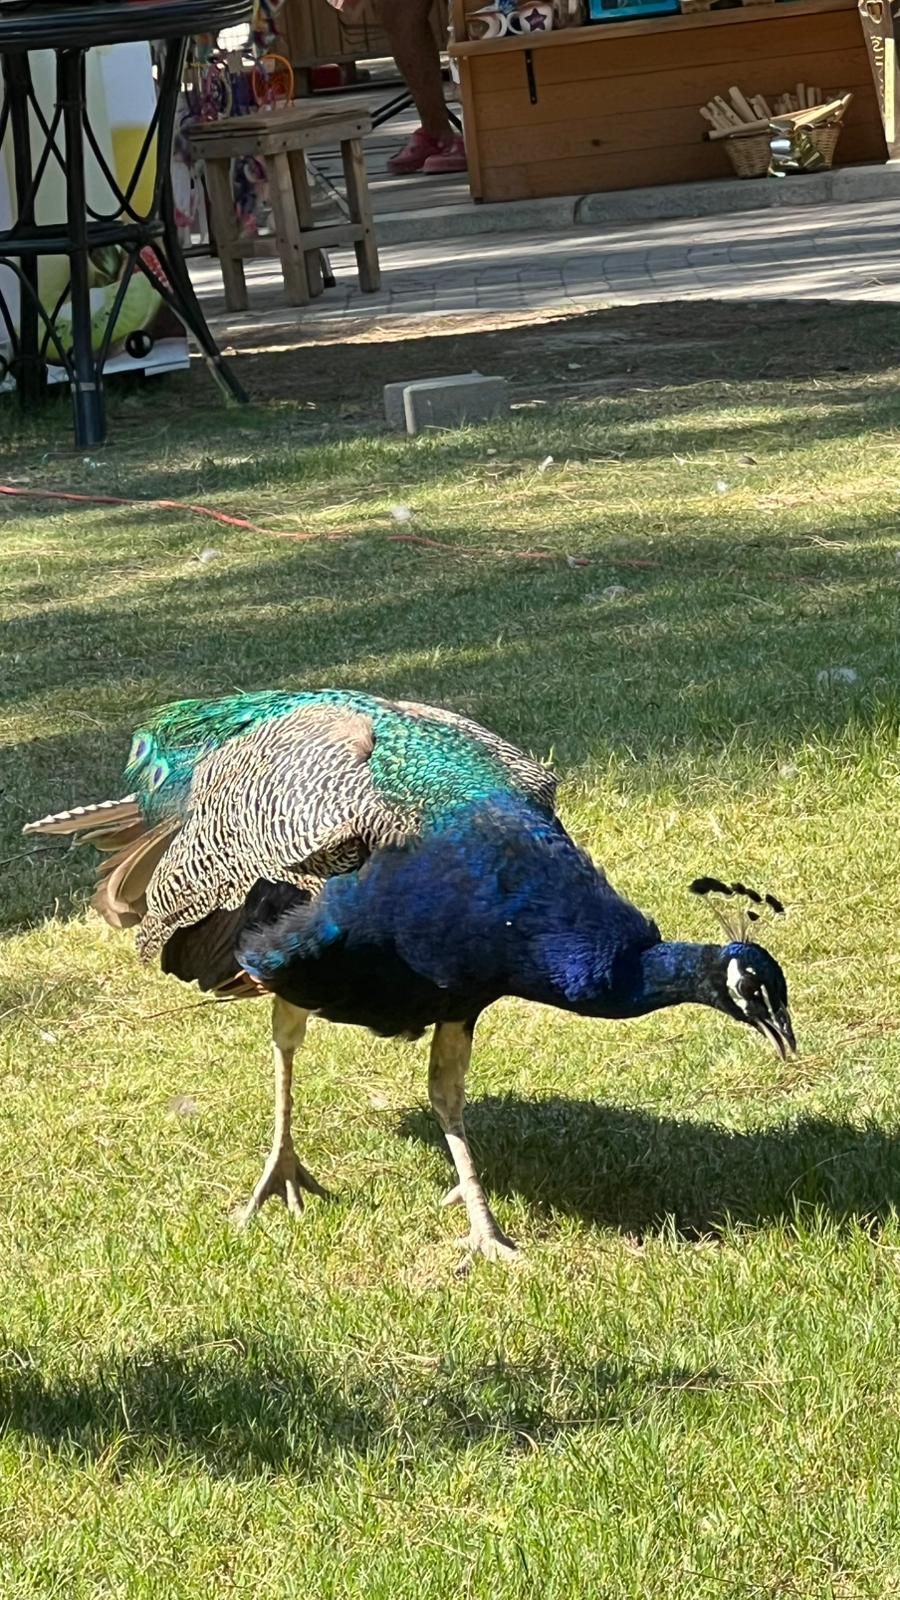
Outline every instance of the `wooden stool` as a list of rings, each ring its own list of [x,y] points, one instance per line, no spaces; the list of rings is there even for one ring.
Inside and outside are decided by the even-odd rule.
[[[372,129],[369,109],[358,103],[323,108],[320,103],[296,102],[288,107],[196,126],[189,131],[191,150],[204,162],[211,227],[222,269],[226,309],[240,312],[248,307],[244,262],[248,258],[279,257],[288,303],[303,306],[323,290],[320,252],[333,246],[354,245],[361,291],[372,294],[380,288],[380,270],[361,139]],[[258,238],[242,238],[237,224],[231,178],[231,161],[250,156],[263,157],[267,168],[275,234]],[[306,152],[336,143],[340,145],[350,219],[323,225],[314,224]]]

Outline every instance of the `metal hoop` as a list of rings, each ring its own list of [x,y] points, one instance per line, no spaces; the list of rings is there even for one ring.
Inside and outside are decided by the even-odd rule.
[[[253,95],[257,105],[274,107],[279,105],[290,104],[293,99],[294,81],[293,67],[287,58],[279,54],[267,53],[255,63],[252,76]],[[286,87],[280,87],[286,80]]]

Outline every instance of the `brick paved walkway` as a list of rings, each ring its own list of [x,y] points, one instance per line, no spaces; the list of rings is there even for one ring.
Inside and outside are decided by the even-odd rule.
[[[300,321],[304,323],[402,315],[432,317],[448,313],[545,311],[676,298],[740,298],[777,297],[900,300],[900,199],[865,203],[763,211],[712,218],[643,223],[603,230],[485,235],[382,250],[383,288],[377,296],[361,296],[349,257],[335,256],[338,284],[310,309],[293,310],[282,303],[276,266],[264,261],[248,267],[252,310],[241,317],[223,313],[218,265],[207,260],[193,263],[194,278],[218,334]]]

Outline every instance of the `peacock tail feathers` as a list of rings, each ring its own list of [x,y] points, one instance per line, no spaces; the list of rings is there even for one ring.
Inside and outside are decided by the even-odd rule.
[[[178,826],[176,822],[164,821],[148,828],[142,825],[139,834],[130,833],[98,873],[98,885],[91,904],[110,925],[122,928],[138,926],[147,914],[147,893],[151,880],[164,857]]]
[[[36,833],[56,835],[81,835],[80,843],[90,838],[96,841],[99,848],[104,848],[102,840],[125,829],[141,825],[136,793],[121,798],[72,808],[48,815],[25,825],[22,832],[26,835]]]
[[[248,733],[297,709],[297,702],[310,697],[274,691],[265,693],[229,696],[209,701],[190,699],[169,703],[158,710],[152,721],[135,730],[125,770],[126,781],[133,784],[143,812],[149,816],[161,814],[180,815],[186,813],[194,770],[200,760],[232,739]]]
[[[511,789],[526,793],[549,809],[554,805],[556,782],[551,772],[470,719],[439,709],[408,702],[392,702],[350,691],[326,690],[313,693],[267,692],[226,697],[211,701],[185,700],[162,707],[151,722],[135,732],[125,774],[127,782],[134,786],[142,810],[148,818],[186,814],[194,775],[203,758],[235,739],[250,736],[297,713],[342,711],[368,719],[372,732],[371,770],[373,783],[388,804],[415,807],[425,820],[461,803]]]
[[[22,832],[69,836],[78,844],[89,844],[109,857],[98,871],[98,886],[91,903],[110,925],[123,928],[139,925],[146,913],[146,889],[179,824],[171,820],[147,827],[134,794],[116,800],[82,806],[49,815],[25,826]]]

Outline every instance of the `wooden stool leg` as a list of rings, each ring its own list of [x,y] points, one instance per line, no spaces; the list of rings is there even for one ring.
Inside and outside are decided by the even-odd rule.
[[[381,283],[377,244],[368,186],[364,154],[361,138],[354,138],[340,142],[349,211],[352,221],[363,226],[365,235],[355,245],[360,287],[365,294],[377,292]]]
[[[281,264],[286,296],[289,303],[296,305],[308,304],[310,299],[310,286],[288,155],[283,152],[266,157],[269,177],[269,196],[272,209],[277,249]]]
[[[299,221],[301,236],[314,226],[311,191],[304,150],[295,150],[288,153],[288,158],[296,210]],[[317,247],[305,252],[306,265],[310,291],[313,297],[321,295],[324,287],[320,252]]]
[[[209,204],[211,234],[214,239],[222,273],[226,309],[233,311],[245,311],[248,306],[248,301],[243,260],[233,253],[232,247],[239,237],[230,174],[230,158],[206,157],[205,162],[205,183]]]

